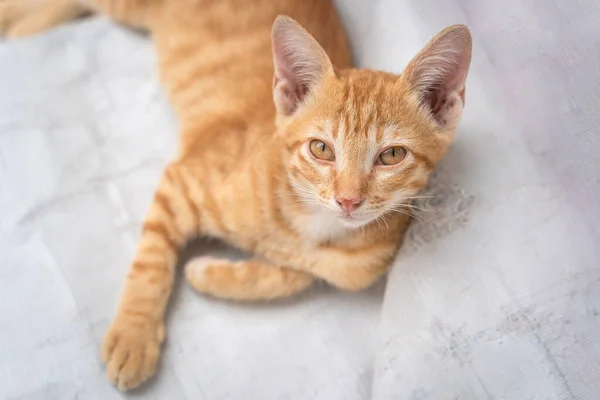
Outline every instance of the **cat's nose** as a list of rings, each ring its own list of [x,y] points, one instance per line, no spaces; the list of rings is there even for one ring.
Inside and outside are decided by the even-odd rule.
[[[337,203],[342,209],[346,215],[348,215],[357,209],[364,202],[364,198],[352,197],[353,198],[340,197],[336,196],[335,199]]]

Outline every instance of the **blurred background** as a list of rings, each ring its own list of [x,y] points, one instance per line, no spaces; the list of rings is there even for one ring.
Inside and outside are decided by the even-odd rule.
[[[340,0],[335,1],[349,32],[357,66],[399,72],[432,36],[448,25],[462,22],[472,29],[474,45],[465,112],[456,143],[434,177],[420,221],[415,221],[388,280],[362,294],[347,294],[321,287],[295,300],[259,306],[226,303],[196,296],[186,284],[179,284],[170,308],[167,348],[157,378],[127,397],[150,399],[514,399],[600,399],[600,71],[600,2],[591,0]],[[111,317],[138,237],[140,226],[162,168],[176,150],[176,124],[157,79],[155,54],[149,39],[99,16],[59,27],[46,34],[14,42],[0,42],[0,399],[117,399],[126,397],[110,386],[98,357],[99,344]]]

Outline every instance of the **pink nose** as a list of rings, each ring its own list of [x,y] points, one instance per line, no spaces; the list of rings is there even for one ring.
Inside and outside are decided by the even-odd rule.
[[[337,197],[336,195],[335,199],[337,203],[342,209],[346,215],[348,215],[352,212],[354,211],[363,203],[364,199],[356,198],[351,198]]]

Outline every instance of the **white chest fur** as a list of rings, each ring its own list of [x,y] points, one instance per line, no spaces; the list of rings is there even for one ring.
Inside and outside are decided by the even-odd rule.
[[[337,217],[333,214],[324,210],[318,210],[306,215],[302,216],[298,222],[298,228],[304,232],[315,241],[321,242],[334,240],[342,236],[347,233],[348,228],[342,225]]]

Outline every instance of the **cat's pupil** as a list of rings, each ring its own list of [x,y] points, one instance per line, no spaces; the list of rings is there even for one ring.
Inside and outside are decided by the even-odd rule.
[[[396,149],[392,148],[392,157],[395,158],[395,150]]]

